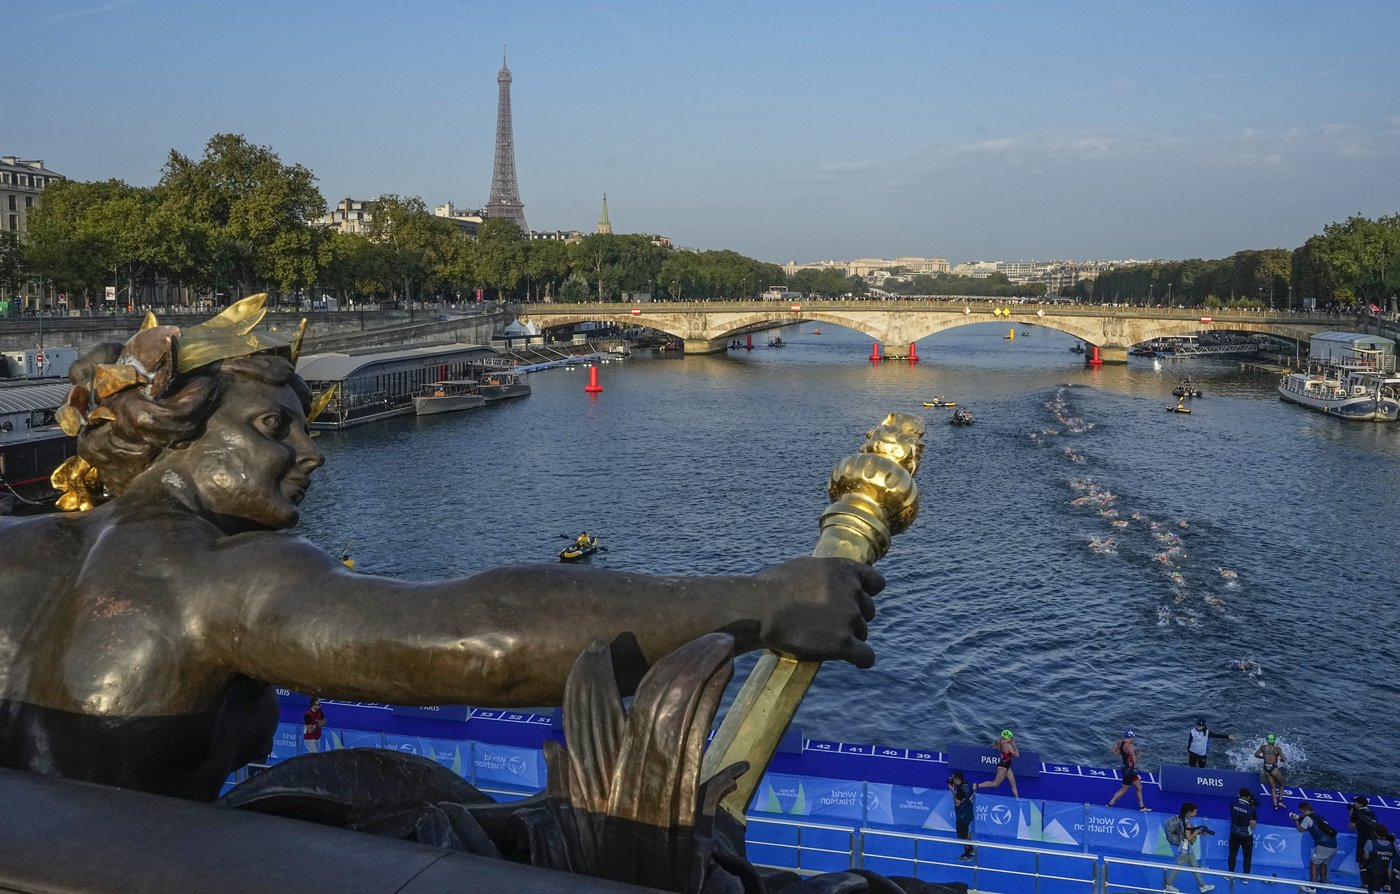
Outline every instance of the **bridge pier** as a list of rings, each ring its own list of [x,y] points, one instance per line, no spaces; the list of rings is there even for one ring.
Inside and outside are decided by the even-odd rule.
[[[1128,362],[1128,346],[1123,346],[1113,345],[1107,346],[1101,345],[1097,347],[1097,358],[1100,363],[1125,364]]]
[[[684,338],[683,343],[683,352],[687,355],[695,354],[702,355],[720,353],[727,351],[729,338],[710,339],[698,338]]]

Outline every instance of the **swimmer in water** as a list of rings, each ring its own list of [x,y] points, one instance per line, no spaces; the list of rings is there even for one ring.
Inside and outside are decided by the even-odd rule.
[[[1234,580],[1238,578],[1237,572],[1227,568],[1222,567],[1218,569],[1221,577],[1227,580]]]

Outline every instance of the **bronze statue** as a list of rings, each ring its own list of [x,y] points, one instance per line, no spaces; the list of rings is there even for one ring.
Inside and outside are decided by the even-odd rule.
[[[310,392],[293,369],[300,340],[283,344],[253,330],[263,313],[260,295],[186,330],[149,323],[126,344],[102,344],[72,368],[73,390],[59,420],[78,436],[78,455],[54,474],[63,507],[79,512],[0,521],[0,765],[198,799],[212,799],[231,770],[266,755],[279,716],[272,684],[333,697],[412,704],[468,703],[490,707],[558,704],[573,660],[595,639],[610,643],[623,690],[635,685],[645,664],[710,631],[728,632],[739,652],[763,647],[804,660],[844,659],[867,668],[874,654],[864,640],[882,578],[866,565],[846,559],[801,558],[748,577],[660,577],[559,565],[508,567],[457,580],[417,584],[352,573],[320,548],[286,533],[323,458],[309,434]]]

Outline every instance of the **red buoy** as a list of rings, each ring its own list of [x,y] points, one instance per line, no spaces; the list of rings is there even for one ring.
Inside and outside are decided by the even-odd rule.
[[[1094,367],[1101,366],[1103,361],[1100,356],[1099,346],[1095,345],[1094,344],[1091,357],[1089,360],[1089,364]]]
[[[880,362],[883,358],[880,348],[880,344],[877,342],[872,342],[872,351],[869,360],[876,363]]]
[[[917,362],[921,359],[917,356],[916,343],[911,342],[909,347],[908,360],[911,364]]]
[[[598,384],[598,370],[596,365],[590,365],[589,370],[589,383],[585,386],[584,391],[591,394],[599,393],[603,390],[602,386]]]
[[[751,333],[747,335],[746,342],[746,350],[753,350],[752,334]]]

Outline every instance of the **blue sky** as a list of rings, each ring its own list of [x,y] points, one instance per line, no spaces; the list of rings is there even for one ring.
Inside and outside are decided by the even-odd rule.
[[[217,4],[177,0],[0,0],[9,77],[0,152],[44,161],[66,177],[153,184],[170,149],[197,157],[215,132],[235,132],[313,170],[328,202],[391,193],[479,208],[489,195],[501,46],[509,45],[518,175],[527,218],[534,229],[593,229],[604,190],[616,232],[663,232],[684,247],[733,249],[768,261],[907,255],[971,259],[1221,257],[1245,248],[1294,247],[1335,219],[1400,213],[1400,2],[992,2],[622,3],[430,0],[396,3],[314,0]]]

